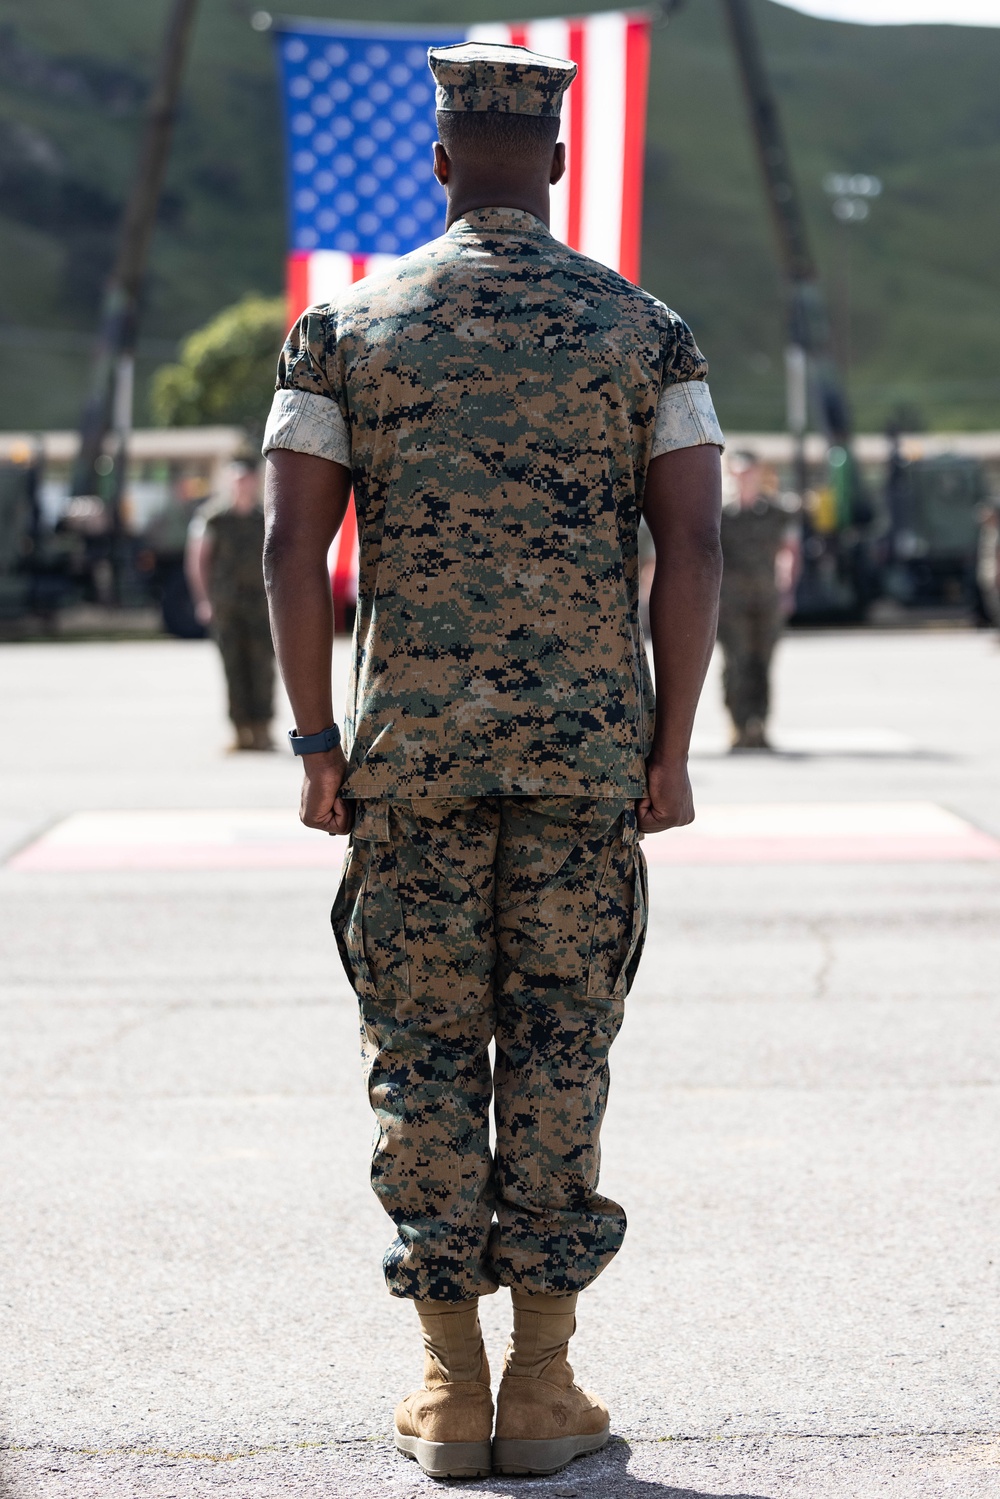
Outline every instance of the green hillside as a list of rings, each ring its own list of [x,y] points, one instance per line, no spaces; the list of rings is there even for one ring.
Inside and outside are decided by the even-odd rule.
[[[1000,426],[1000,49],[1000,31],[950,27],[868,28],[820,22],[760,0],[758,14],[838,332],[851,351],[851,387],[860,426],[877,427],[902,403],[920,413],[931,428]],[[164,0],[0,0],[0,428],[75,423],[99,292],[134,154],[141,105],[165,12]],[[679,16],[656,32],[650,109],[643,281],[688,317],[711,361],[713,386],[724,421],[735,428],[782,424],[782,302],[772,243],[718,0],[689,0]],[[284,245],[282,163],[271,42],[248,25],[259,0],[203,0],[149,281],[142,350],[139,419],[150,370],[172,356],[177,339],[250,289],[269,295],[281,288]],[[301,1],[301,10],[317,16],[437,22],[486,19],[525,10],[522,0],[507,9],[497,0]],[[886,186],[866,224],[836,224],[820,184],[828,171],[874,172]],[[538,12],[578,12],[608,5],[544,1]]]

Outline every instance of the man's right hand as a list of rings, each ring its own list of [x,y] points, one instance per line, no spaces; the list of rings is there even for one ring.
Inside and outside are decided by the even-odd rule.
[[[354,816],[353,804],[338,794],[346,775],[348,763],[341,747],[337,747],[327,752],[302,756],[304,775],[300,805],[300,819],[308,827],[323,831],[332,836],[350,833]]]
[[[655,833],[692,823],[695,816],[692,790],[685,761],[665,763],[651,761],[647,762],[647,795],[637,803],[637,817],[639,832]]]
[[[686,757],[697,705],[714,644],[722,560],[720,541],[720,464],[718,447],[707,444],[667,451],[650,461],[644,493],[643,512],[655,544],[656,562],[650,595],[650,623],[656,698],[656,723],[647,770],[647,794],[637,804],[640,831],[654,833],[689,824],[695,817]]]

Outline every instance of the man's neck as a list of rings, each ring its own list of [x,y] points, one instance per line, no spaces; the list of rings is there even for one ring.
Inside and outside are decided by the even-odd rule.
[[[466,214],[475,210],[493,208],[509,208],[527,212],[549,227],[549,195],[547,187],[544,192],[534,193],[508,188],[486,186],[481,188],[463,190],[449,193],[446,228]]]

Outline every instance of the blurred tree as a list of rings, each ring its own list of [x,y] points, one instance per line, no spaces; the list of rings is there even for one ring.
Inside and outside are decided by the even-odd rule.
[[[219,314],[183,342],[180,362],[161,367],[155,374],[151,392],[151,404],[155,420],[162,425],[232,424],[245,428],[250,444],[259,447],[274,387],[277,358],[286,330],[286,306],[284,298],[265,298],[252,293]]]

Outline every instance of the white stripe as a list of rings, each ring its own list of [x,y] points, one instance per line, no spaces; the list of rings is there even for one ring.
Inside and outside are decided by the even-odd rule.
[[[565,242],[568,234],[569,194],[568,162],[573,143],[569,139],[569,122],[568,107],[564,96],[560,137],[567,146],[567,172],[559,183],[552,187],[550,195],[550,226],[552,234],[560,241]],[[569,49],[569,24],[565,21],[556,19],[530,23],[527,27],[527,42],[530,49],[547,56],[567,58]]]
[[[566,20],[552,19],[528,23],[526,29],[528,46],[530,50],[552,57],[565,59],[568,54],[568,40],[569,24]]]
[[[582,74],[584,85],[584,166],[581,217],[581,250],[587,255],[619,270],[624,158],[627,14],[610,12],[586,18]]]
[[[341,292],[351,285],[353,272],[352,257],[347,253],[329,250],[318,250],[310,253],[308,269],[308,291],[310,304],[331,302]]]
[[[354,269],[352,256],[344,252],[324,250],[312,252],[309,258],[308,288],[310,304],[334,302],[340,294],[359,283],[354,281]],[[400,258],[390,254],[373,254],[365,257],[364,278],[378,274]]]
[[[502,23],[483,23],[471,26],[467,28],[466,36],[468,41],[489,43],[510,44],[511,30],[509,25]]]
[[[400,257],[393,254],[376,253],[366,257],[364,279],[380,273],[397,261]]]

